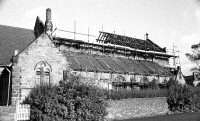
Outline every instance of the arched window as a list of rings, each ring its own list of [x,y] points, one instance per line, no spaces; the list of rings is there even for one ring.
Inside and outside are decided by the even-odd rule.
[[[39,70],[37,70],[36,73],[35,83],[38,84],[40,84],[41,76],[41,71]]]
[[[38,63],[37,63],[34,69],[36,73],[35,83],[37,84],[41,84],[44,83],[49,84],[50,82],[50,77],[51,67],[47,62],[43,61],[42,61]]]
[[[50,70],[48,69],[47,68],[44,72],[44,82],[46,83],[50,83]]]

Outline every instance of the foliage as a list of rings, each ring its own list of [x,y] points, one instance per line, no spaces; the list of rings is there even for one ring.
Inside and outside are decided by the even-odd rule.
[[[154,78],[149,84],[149,88],[154,89],[159,89],[158,80]]]
[[[165,84],[169,81],[167,79],[164,79],[163,83]]]
[[[90,85],[87,85],[83,84],[79,78],[72,76],[71,76],[66,79],[68,80],[60,81],[59,85],[55,86],[49,85],[41,85],[34,88],[24,102],[26,104],[30,104],[31,106],[31,120],[44,121],[77,121],[96,121],[103,120],[103,118],[107,115],[106,108],[107,105],[104,100],[104,92],[99,89]]]
[[[166,84],[166,88],[168,89],[173,85],[177,85],[179,83],[176,81],[173,80],[175,79],[170,78],[168,82]]]
[[[167,97],[167,102],[169,106],[169,109],[172,111],[179,111],[181,112],[189,110],[188,108],[191,106],[192,102],[192,92],[189,87],[185,86],[183,86],[177,83],[173,83],[173,85],[171,85],[169,89],[169,93]]]
[[[74,80],[69,82],[63,81],[60,82],[60,86],[58,88],[59,102],[65,105],[72,114],[70,117],[72,118],[70,119],[75,119],[79,121],[97,121],[103,118],[107,114],[106,111],[106,104],[104,100],[104,93],[96,87],[94,87],[90,85],[86,85],[82,83],[81,84],[79,80]]]
[[[200,111],[200,87],[192,87],[193,93],[193,97],[192,110],[195,111]]]
[[[149,83],[149,79],[145,76],[141,79],[141,82],[148,83]]]
[[[58,109],[63,107],[58,103],[56,92],[56,87],[51,85],[47,85],[43,84],[44,85],[37,86],[34,88],[32,90],[28,97],[27,97],[23,103],[26,104],[30,104],[31,108],[30,117],[32,120],[36,120],[40,121],[47,120],[56,120],[60,119],[61,111]]]
[[[136,82],[136,79],[132,77],[131,79],[130,77],[131,82]]]
[[[192,52],[193,53],[187,53],[185,54],[186,56],[191,62],[196,64],[198,66],[190,70],[200,72],[200,57],[199,48],[199,44],[195,44],[197,45],[193,45],[191,46]]]
[[[196,87],[200,87],[200,83],[199,82],[196,86]]]
[[[183,112],[198,111],[200,108],[200,89],[193,87],[192,87],[185,85],[178,84],[178,82],[174,81],[175,82],[171,84],[169,88],[169,92],[167,96],[167,102],[170,110],[174,112]]]

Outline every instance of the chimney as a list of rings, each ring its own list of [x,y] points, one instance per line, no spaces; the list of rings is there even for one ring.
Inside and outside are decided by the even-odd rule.
[[[51,35],[53,27],[53,25],[51,19],[51,9],[49,8],[47,9],[46,10],[46,15],[45,28],[45,32],[47,35]]]
[[[148,40],[148,35],[150,34],[146,33],[145,36],[146,40]]]

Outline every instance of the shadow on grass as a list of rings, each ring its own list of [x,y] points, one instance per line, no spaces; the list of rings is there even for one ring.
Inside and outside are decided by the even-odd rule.
[[[184,113],[180,114],[164,115],[150,117],[140,118],[131,119],[117,120],[113,120],[116,121],[200,121],[200,112],[196,112],[192,113]]]

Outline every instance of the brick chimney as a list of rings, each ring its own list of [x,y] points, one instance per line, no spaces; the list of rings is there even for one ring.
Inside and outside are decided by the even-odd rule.
[[[51,35],[53,27],[53,25],[51,19],[51,9],[49,8],[47,9],[46,10],[46,15],[45,28],[45,32],[47,35]]]

